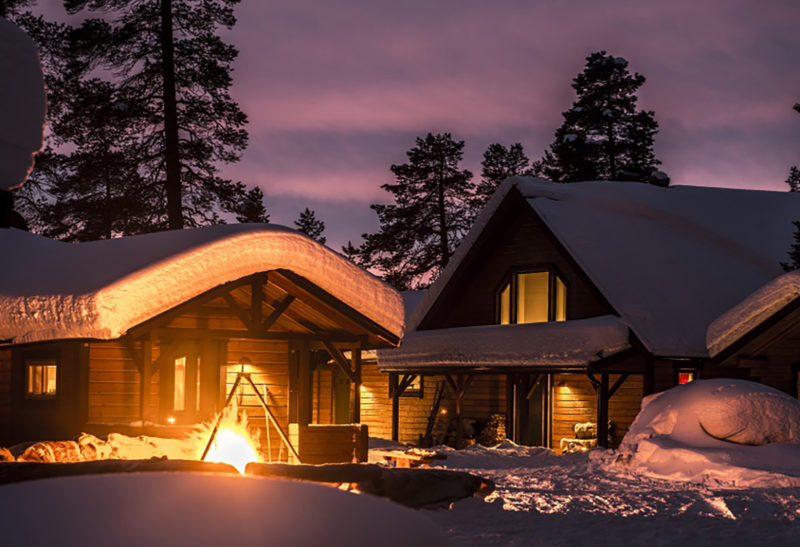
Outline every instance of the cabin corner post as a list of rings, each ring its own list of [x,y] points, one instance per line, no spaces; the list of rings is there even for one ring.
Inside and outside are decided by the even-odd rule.
[[[152,361],[153,350],[152,336],[148,334],[143,338],[142,345],[142,356],[140,376],[140,417],[143,426],[149,417],[149,413],[151,398],[151,382],[153,371],[153,359]]]
[[[391,439],[396,442],[399,440],[399,406],[398,373],[392,371],[389,375],[389,389],[392,402],[392,408]]]
[[[311,351],[309,342],[304,340],[297,343],[298,376],[297,381],[297,423],[302,426],[308,425],[311,421],[312,417],[312,400],[313,396],[311,383],[312,379],[310,357],[311,359]]]
[[[609,429],[608,425],[609,413],[609,377],[608,372],[602,372],[600,381],[597,387],[597,428],[598,446],[604,448],[608,448],[608,437]]]

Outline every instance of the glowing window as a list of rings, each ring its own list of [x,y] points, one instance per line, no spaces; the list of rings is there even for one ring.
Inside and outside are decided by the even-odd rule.
[[[185,407],[186,375],[186,359],[184,356],[174,360],[174,405],[173,407],[175,411],[183,411]]]
[[[678,384],[681,385],[686,384],[693,381],[697,379],[697,369],[680,369],[678,373]]]
[[[567,287],[563,280],[557,275],[550,271],[535,271],[533,272],[522,272],[512,275],[510,280],[503,286],[498,294],[498,322],[502,324],[523,323],[532,323],[554,321],[565,321],[567,317]]]
[[[58,367],[55,359],[26,360],[26,394],[33,397],[55,397],[57,393],[57,373]]]

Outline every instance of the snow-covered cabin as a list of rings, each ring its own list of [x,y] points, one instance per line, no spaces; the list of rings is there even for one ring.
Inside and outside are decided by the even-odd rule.
[[[75,244],[54,241],[15,229],[0,229],[0,245],[4,258],[0,274],[0,430],[4,442],[71,437],[79,432],[141,432],[165,436],[207,419],[220,410],[239,372],[247,372],[278,422],[264,428],[264,410],[254,390],[244,390],[238,398],[255,425],[268,432],[273,459],[290,452],[276,429],[280,428],[304,462],[347,461],[366,455],[366,429],[360,426],[361,351],[395,346],[403,335],[404,311],[401,294],[329,249],[292,230],[274,225],[222,225]],[[331,390],[335,378],[344,378],[344,389]]]
[[[619,441],[638,411],[642,396],[696,378],[727,376],[759,380],[796,395],[790,364],[774,362],[776,370],[767,373],[749,349],[733,360],[731,345],[745,334],[729,325],[716,329],[728,336],[724,352],[708,328],[723,321],[726,313],[733,324],[747,320],[742,310],[729,312],[756,290],[780,276],[792,241],[793,221],[800,219],[800,195],[778,192],[678,186],[667,188],[632,182],[595,182],[556,184],[538,178],[516,177],[502,183],[440,277],[413,312],[400,348],[378,351],[378,367],[391,375],[395,404],[393,436],[406,441],[433,431],[449,416],[484,421],[493,413],[505,415],[508,436],[521,443],[559,448],[575,438],[574,424],[597,421],[600,445],[606,437],[604,423],[613,422],[611,444]],[[438,409],[425,424],[404,421],[409,404]],[[424,402],[402,398],[405,387],[423,384]],[[434,401],[435,387],[444,386],[444,402]],[[792,320],[800,323],[800,312],[795,311]]]

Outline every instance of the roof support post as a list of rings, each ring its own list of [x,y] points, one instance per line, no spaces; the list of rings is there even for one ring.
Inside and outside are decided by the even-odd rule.
[[[609,392],[609,378],[607,372],[602,372],[601,377],[597,391],[597,438],[598,446],[604,448],[608,448],[608,422],[609,416],[608,412]]]
[[[310,356],[310,350],[308,342],[301,342],[296,345],[298,365],[297,388],[297,423],[302,426],[307,425],[311,422],[312,390],[312,382]]]
[[[354,380],[351,385],[352,387],[352,423],[356,424],[360,423],[361,413],[361,401],[360,397],[361,383],[361,348],[351,350],[351,357],[352,365],[351,369],[353,373]]]
[[[399,396],[398,373],[392,371],[389,375],[389,385],[390,395],[392,399],[392,422],[391,439],[396,442],[398,441],[399,437]]]
[[[446,376],[447,381],[455,393],[456,413],[456,438],[455,442],[457,448],[461,448],[463,444],[463,440],[464,432],[462,416],[462,400],[466,390],[469,386],[474,376],[472,375],[457,374],[455,381],[450,374]]]
[[[147,420],[149,413],[151,388],[151,379],[153,371],[152,352],[152,340],[149,334],[143,340],[142,360],[140,374],[140,418],[143,425]]]

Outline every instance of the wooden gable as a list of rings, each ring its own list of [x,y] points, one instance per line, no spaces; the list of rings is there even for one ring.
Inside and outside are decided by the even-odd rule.
[[[497,294],[503,283],[514,270],[528,268],[553,267],[567,284],[567,319],[580,319],[616,313],[615,311],[517,190],[512,190],[493,216],[438,298],[418,326],[420,330],[485,325],[497,323]]]

